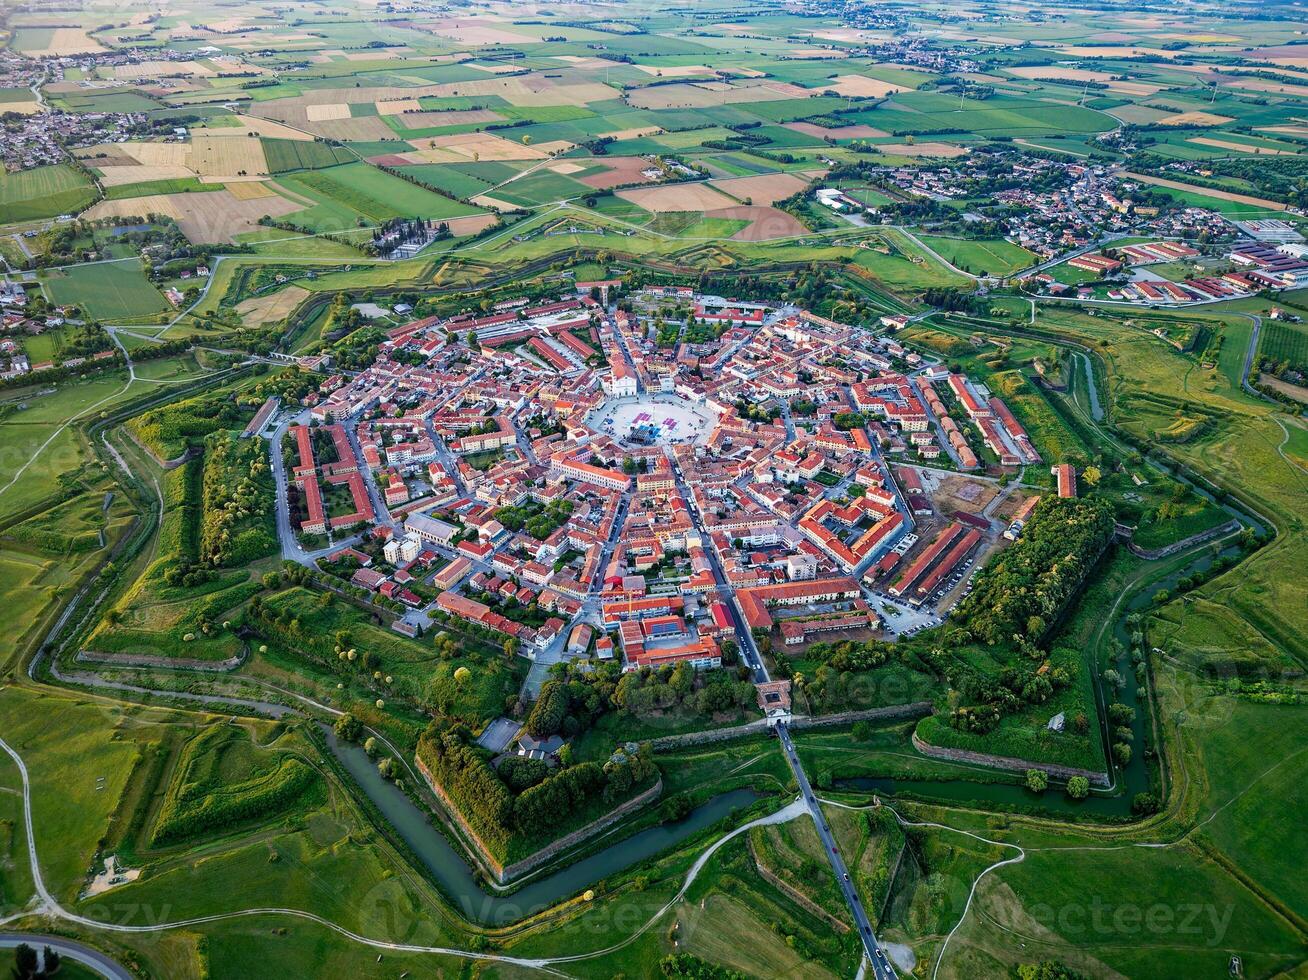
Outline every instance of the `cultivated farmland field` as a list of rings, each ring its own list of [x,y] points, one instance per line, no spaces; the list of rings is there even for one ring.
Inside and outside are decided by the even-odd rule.
[[[43,275],[42,285],[54,303],[82,306],[92,318],[110,320],[146,317],[170,309],[168,302],[145,277],[139,261],[132,259],[81,266],[66,270],[51,270]]]
[[[95,190],[83,174],[65,163],[12,173],[0,173],[0,224],[74,213],[84,208],[95,199]]]
[[[449,218],[476,213],[476,208],[445,198],[361,163],[282,176],[280,184],[319,204],[306,212],[293,216],[293,220],[314,230],[336,231],[355,222],[346,217],[356,215],[371,223],[398,217]]]
[[[0,19],[0,905],[6,936],[74,940],[56,976],[78,976],[90,947],[121,977],[473,977],[1127,980],[1300,977],[1308,966],[1303,819],[1308,771],[1308,535],[1308,53],[1301,5],[1179,4],[509,4],[119,2],[10,4]],[[39,979],[11,952],[0,968]]]
[[[1296,370],[1303,371],[1308,365],[1308,328],[1301,324],[1293,324],[1274,321],[1268,321],[1263,324],[1260,334],[1259,353],[1262,357],[1287,365]]]

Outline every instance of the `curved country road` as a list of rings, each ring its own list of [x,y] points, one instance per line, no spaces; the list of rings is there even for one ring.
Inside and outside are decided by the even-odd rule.
[[[24,943],[36,949],[48,947],[57,953],[65,960],[75,961],[97,972],[109,980],[134,980],[133,975],[116,961],[96,949],[63,937],[15,932],[0,932],[0,949],[12,949]]]
[[[155,925],[129,925],[95,920],[64,909],[49,891],[41,873],[34,836],[29,772],[20,755],[0,737],[0,747],[18,767],[22,783],[23,821],[33,885],[38,901],[35,906],[0,921],[0,926],[28,916],[46,916],[94,930],[132,934],[149,934],[240,918],[267,916],[284,916],[311,921],[355,942],[382,951],[446,955],[467,960],[501,962],[566,977],[552,965],[594,958],[624,947],[646,932],[683,897],[711,856],[724,844],[753,827],[790,821],[808,811],[799,798],[780,810],[745,824],[718,839],[702,853],[687,874],[677,895],[648,919],[638,930],[618,944],[602,950],[553,958],[526,958],[445,947],[390,942],[363,936],[319,915],[292,908],[253,908],[189,918]],[[129,980],[132,976],[107,957],[103,960],[120,972],[105,975],[112,980]],[[41,941],[33,936],[17,939],[34,945]]]

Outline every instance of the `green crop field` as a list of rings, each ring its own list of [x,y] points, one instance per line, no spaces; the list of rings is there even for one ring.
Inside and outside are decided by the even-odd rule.
[[[168,302],[145,277],[139,261],[133,259],[78,266],[65,270],[50,270],[43,274],[42,284],[53,303],[83,306],[91,317],[99,319],[133,319],[163,312],[170,309]]]
[[[977,275],[1004,276],[1034,264],[1036,260],[1034,254],[1023,248],[1002,239],[984,240],[950,238],[936,235],[922,235],[920,239],[938,254],[957,267]]]
[[[0,90],[0,741],[0,908],[8,932],[75,939],[139,977],[356,976],[830,980],[872,972],[926,980],[1299,977],[1308,961],[1304,833],[1308,675],[1308,425],[1297,403],[1308,357],[1308,290],[1260,289],[1182,305],[1107,299],[1124,278],[1228,276],[1291,260],[1308,228],[1308,88],[1301,8],[1270,0],[1253,14],[1206,0],[1162,6],[681,5],[478,5],[470,12],[326,0],[305,9],[176,0],[159,11],[21,4],[6,14],[9,79]],[[799,554],[816,557],[816,578],[860,577],[859,599],[754,606],[740,583],[802,584]],[[1068,266],[1070,252],[1183,241],[1196,255],[1104,276]],[[708,536],[754,639],[721,628],[698,583]],[[614,623],[627,594],[668,598],[674,617]],[[657,662],[689,643],[718,645],[723,667]],[[417,512],[451,524],[452,541],[410,545]],[[705,423],[693,432],[622,428],[684,411]],[[613,491],[576,479],[559,454],[614,472]],[[760,724],[786,696],[793,757]],[[1284,250],[1249,264],[1233,253],[1252,236]],[[626,358],[639,382],[634,400],[615,391]],[[26,814],[40,872],[54,904],[40,906]],[[762,324],[711,309],[764,309]],[[867,206],[833,210],[829,188]],[[872,933],[853,928],[856,895]],[[86,975],[71,957],[54,976]]]
[[[105,188],[105,200],[118,200],[160,194],[189,193],[198,193],[221,190],[221,185],[203,184],[197,178],[185,177],[128,184],[116,185]]]
[[[0,173],[0,222],[8,223],[75,213],[94,201],[96,193],[90,181],[79,171],[66,163],[12,173]]]
[[[479,195],[490,187],[490,182],[462,172],[450,165],[434,164],[426,164],[399,168],[400,172],[421,182],[463,199]]]
[[[359,217],[372,224],[396,217],[417,217],[441,219],[476,213],[475,208],[436,194],[363,163],[355,163],[323,170],[312,170],[283,175],[279,181],[297,194],[316,201],[318,205],[303,212],[294,212],[290,219],[313,230],[338,231],[355,223]]]
[[[1261,328],[1259,342],[1259,355],[1276,363],[1283,364],[1300,371],[1308,367],[1308,328],[1301,324],[1294,324],[1275,321],[1265,321]]]
[[[328,146],[318,142],[286,139],[262,139],[261,143],[267,160],[269,173],[277,174],[295,170],[314,169],[355,161],[356,157],[345,148]]]

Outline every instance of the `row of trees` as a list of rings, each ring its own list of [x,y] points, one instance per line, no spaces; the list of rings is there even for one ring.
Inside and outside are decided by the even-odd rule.
[[[264,458],[260,439],[240,440],[231,431],[218,431],[206,438],[202,487],[202,513],[200,531],[200,558],[204,562],[218,567],[244,565],[273,553],[278,547],[272,516],[273,497],[268,464]]]
[[[515,834],[532,837],[546,834],[599,801],[611,806],[658,776],[649,747],[630,753],[618,751],[602,766],[597,762],[566,763],[552,772],[544,763],[512,757],[502,760],[500,772],[491,764],[489,753],[476,746],[467,727],[434,720],[419,741],[418,756],[484,841],[502,846]]]
[[[622,674],[616,664],[603,664],[585,673],[575,671],[567,664],[556,665],[525,722],[528,732],[539,739],[558,734],[571,737],[592,727],[601,716],[612,711],[623,711],[644,718],[669,713],[691,713],[704,716],[738,712],[756,700],[753,685],[734,671],[725,670],[698,672],[687,663],[656,669],[646,668]]]
[[[985,566],[976,578],[973,592],[956,607],[955,621],[976,639],[988,645],[1010,644],[1038,656],[1037,646],[1079,589],[1113,536],[1115,521],[1112,504],[1100,497],[1058,498],[1047,495],[1039,502],[1019,541]]]

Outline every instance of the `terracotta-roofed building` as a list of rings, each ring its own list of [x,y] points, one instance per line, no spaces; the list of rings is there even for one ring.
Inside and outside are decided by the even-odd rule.
[[[1073,498],[1078,495],[1077,476],[1074,465],[1067,463],[1063,463],[1054,467],[1052,471],[1057,480],[1057,491],[1059,496],[1065,498]]]

